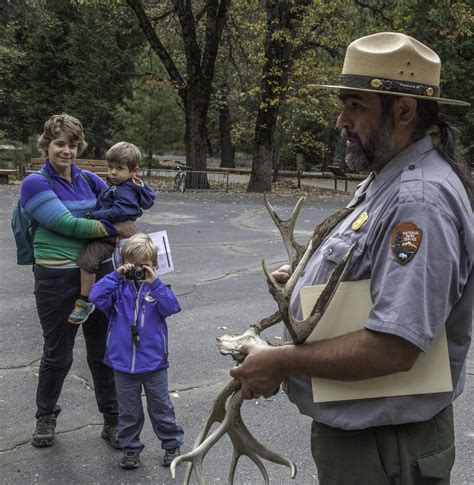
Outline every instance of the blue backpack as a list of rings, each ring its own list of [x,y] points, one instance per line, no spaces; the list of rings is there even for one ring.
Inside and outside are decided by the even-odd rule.
[[[35,232],[38,226],[38,222],[31,217],[29,213],[25,211],[21,205],[19,200],[13,212],[12,216],[11,225],[15,240],[17,251],[17,265],[30,265],[34,264],[34,251],[33,244]],[[50,175],[42,168],[36,172],[44,177],[52,187],[53,181]],[[85,179],[93,191],[92,182],[86,174],[81,172],[82,177]]]
[[[22,207],[19,200],[13,212],[11,223],[17,250],[17,265],[30,265],[34,263],[34,253],[33,246],[34,234],[39,223],[33,219]],[[36,172],[45,177],[49,184],[52,185],[52,181],[50,175],[42,168]]]

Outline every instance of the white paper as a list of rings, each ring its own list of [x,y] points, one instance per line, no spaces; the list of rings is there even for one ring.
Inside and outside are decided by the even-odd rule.
[[[169,273],[174,271],[174,267],[168,238],[166,230],[147,234],[158,246],[158,268],[155,270],[158,276]],[[120,242],[120,246],[114,251],[113,260],[114,268],[117,268],[122,265],[121,248],[127,239],[122,239]]]

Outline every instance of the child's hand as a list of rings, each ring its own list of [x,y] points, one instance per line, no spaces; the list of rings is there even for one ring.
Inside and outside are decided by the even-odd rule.
[[[132,182],[136,185],[140,187],[143,187],[144,185],[143,181],[136,175],[132,175]]]
[[[149,284],[153,283],[157,278],[157,276],[153,268],[149,266],[145,265],[141,267],[146,271],[146,277],[143,281]]]
[[[118,274],[122,277],[124,277],[125,274],[134,268],[134,265],[130,263],[125,263],[116,270]]]

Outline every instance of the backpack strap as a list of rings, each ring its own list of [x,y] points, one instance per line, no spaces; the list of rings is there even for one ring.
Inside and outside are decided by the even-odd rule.
[[[36,172],[45,178],[47,180],[51,187],[53,186],[53,180],[52,178],[46,170],[42,167]],[[31,238],[32,242],[34,239],[34,235],[39,224],[34,218],[31,218],[31,223],[30,228]]]
[[[52,180],[52,178],[48,172],[42,167],[36,172],[38,173],[44,177],[48,182],[52,187],[53,178]]]

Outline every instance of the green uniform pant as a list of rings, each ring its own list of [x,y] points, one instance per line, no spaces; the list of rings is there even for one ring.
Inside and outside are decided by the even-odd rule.
[[[318,470],[319,485],[446,485],[450,483],[450,475],[455,459],[454,430],[452,404],[428,421],[399,425],[374,427],[362,430],[348,431],[327,426],[316,422],[312,423],[311,442],[312,454]]]

